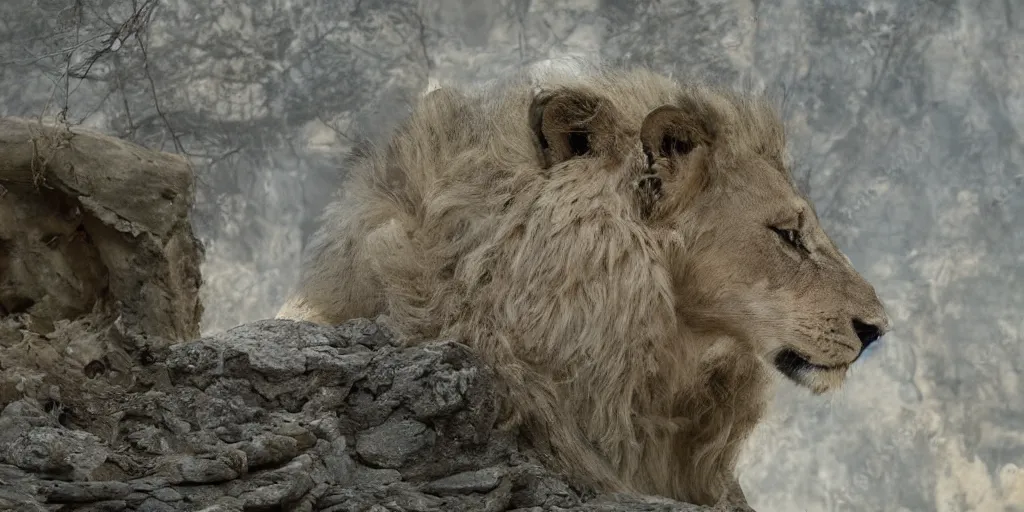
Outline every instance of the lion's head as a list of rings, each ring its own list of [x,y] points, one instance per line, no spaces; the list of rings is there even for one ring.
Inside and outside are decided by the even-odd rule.
[[[636,221],[664,242],[664,261],[671,275],[679,321],[712,339],[717,335],[728,335],[792,380],[818,394],[836,388],[865,349],[890,329],[890,321],[872,286],[855,269],[822,228],[811,203],[794,186],[784,156],[784,132],[777,113],[762,100],[701,86],[681,87],[651,76],[641,76],[642,84],[633,84],[621,95],[603,85],[592,87],[568,85],[536,93],[529,113],[546,173],[619,173],[625,177],[620,193],[634,201]]]

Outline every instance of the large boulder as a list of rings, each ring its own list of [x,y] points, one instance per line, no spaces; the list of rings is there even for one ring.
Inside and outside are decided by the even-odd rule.
[[[149,150],[123,140],[87,130],[76,130],[15,118],[0,118],[0,407],[20,395],[54,400],[53,385],[74,385],[83,375],[100,371],[127,374],[138,354],[198,336],[202,308],[199,300],[201,245],[193,235],[189,220],[194,194],[193,170],[186,159],[175,155]]]
[[[43,510],[60,503],[67,510],[212,511],[216,510],[395,511],[698,511],[711,509],[653,497],[593,494],[580,491],[547,470],[514,433],[497,428],[493,375],[464,345],[446,339],[402,346],[382,323],[358,319],[334,328],[284,320],[268,320],[244,325],[218,335],[173,345],[151,355],[156,360],[133,371],[131,389],[105,383],[102,376],[65,403],[49,404],[28,398],[9,403],[0,416],[0,509]]]

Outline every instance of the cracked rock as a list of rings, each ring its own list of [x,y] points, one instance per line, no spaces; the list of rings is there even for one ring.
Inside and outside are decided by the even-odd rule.
[[[75,411],[60,422],[35,399],[25,398],[9,403],[0,415],[0,508],[34,511],[61,504],[80,510],[129,510],[154,512],[262,510],[432,512],[531,510],[536,511],[697,511],[710,509],[649,497],[594,496],[573,488],[565,480],[543,468],[528,447],[520,446],[515,434],[496,429],[492,374],[465,346],[444,339],[404,347],[379,323],[361,318],[333,328],[283,320],[260,321],[195,341],[172,345],[139,370],[141,385],[129,390],[112,384],[67,400]],[[85,415],[93,400],[104,400],[113,417]]]

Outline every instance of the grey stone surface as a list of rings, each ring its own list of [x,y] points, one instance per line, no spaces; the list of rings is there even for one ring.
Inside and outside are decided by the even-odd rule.
[[[287,321],[259,321],[214,336],[168,347],[138,371],[132,390],[110,385],[101,398],[87,392],[66,398],[71,412],[61,421],[30,397],[9,403],[0,414],[0,510],[27,510],[133,510],[137,511],[260,510],[442,512],[529,509],[541,511],[699,511],[707,508],[642,496],[597,496],[577,490],[539,464],[530,451],[519,446],[515,433],[496,430],[491,372],[480,365],[465,346],[443,339],[404,349],[382,325],[368,320],[357,320],[335,328]],[[99,407],[113,411],[113,423],[85,412]]]

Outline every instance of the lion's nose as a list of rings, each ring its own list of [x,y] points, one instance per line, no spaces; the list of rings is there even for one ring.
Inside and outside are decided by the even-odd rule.
[[[867,349],[870,345],[879,339],[882,331],[881,328],[875,325],[867,323],[857,319],[853,319],[852,322],[854,330],[862,344],[862,351]]]

